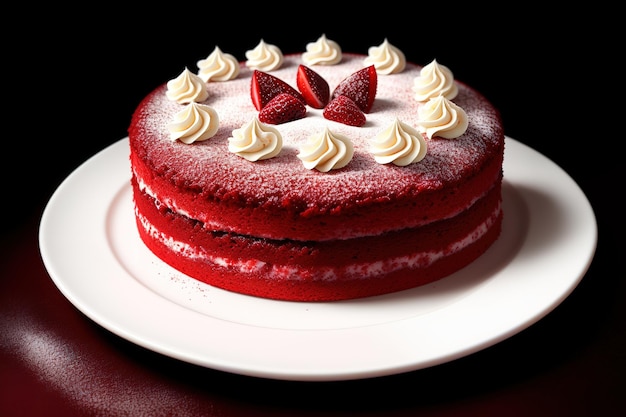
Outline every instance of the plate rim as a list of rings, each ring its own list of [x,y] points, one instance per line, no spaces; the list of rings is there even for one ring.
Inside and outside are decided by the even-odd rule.
[[[261,328],[207,317],[166,300],[133,279],[127,282],[128,274],[99,239],[90,249],[91,255],[61,259],[62,255],[55,247],[66,244],[69,237],[81,237],[85,225],[64,221],[67,210],[84,210],[104,198],[99,192],[104,187],[119,189],[119,180],[130,180],[130,168],[127,156],[127,136],[103,149],[78,166],[55,190],[43,211],[39,231],[39,244],[42,260],[55,285],[70,302],[94,322],[123,338],[156,352],[193,364],[237,374],[283,380],[320,381],[359,379],[389,375],[426,368],[463,357],[498,343],[535,323],[557,307],[574,289],[585,275],[594,257],[597,243],[597,223],[593,209],[584,193],[571,177],[551,160],[523,143],[505,136],[504,178],[517,190],[521,189],[549,191],[565,218],[576,217],[579,236],[584,236],[585,246],[568,276],[562,278],[554,293],[543,297],[522,322],[501,324],[497,332],[488,328],[480,330],[485,334],[465,336],[471,342],[462,347],[443,349],[440,355],[433,354],[421,360],[409,350],[418,347],[420,340],[407,338],[406,345],[383,345],[375,348],[400,356],[395,360],[358,358],[353,365],[337,362],[331,347],[320,351],[327,357],[307,358],[308,364],[296,358],[287,358],[279,365],[270,363],[260,355],[270,349],[295,349],[324,340],[339,344],[372,339],[373,333],[378,338],[397,341],[399,333],[419,327],[423,336],[438,331],[437,322],[456,319],[452,308],[423,317],[411,318],[361,328],[305,331],[284,329]],[[189,327],[210,325],[213,332],[229,334],[233,341],[203,340],[197,335],[187,334],[184,344],[169,340],[150,319],[149,312],[166,307],[169,326],[175,326],[177,320],[184,320]],[[112,281],[106,284],[99,283],[102,297],[97,301],[87,294],[88,287],[76,277],[89,275],[94,262],[106,263]],[[124,297],[140,296],[144,308],[135,313],[131,320],[124,322],[124,315],[110,308],[111,297],[128,302],[133,300]],[[228,347],[247,357],[245,363],[234,360],[222,351]],[[93,176],[112,160],[116,164],[111,176]],[[255,350],[245,348],[247,336],[259,342]],[[459,335],[448,335],[447,345],[457,343],[456,338],[463,339],[462,330]],[[126,295],[115,293],[114,283],[125,285]],[[96,207],[96,216],[107,215],[108,207]],[[547,182],[541,175],[544,169],[555,177]],[[473,298],[468,296],[456,306],[459,310]],[[533,236],[529,237],[520,250],[524,255]],[[529,158],[533,160],[533,170],[524,171]],[[62,224],[66,232],[62,235],[53,232]],[[85,191],[78,197],[70,191],[76,188]],[[502,302],[496,300],[496,307],[504,308]],[[429,346],[425,349],[432,351],[436,346]],[[573,205],[567,198],[577,200]],[[569,207],[576,206],[576,212]]]

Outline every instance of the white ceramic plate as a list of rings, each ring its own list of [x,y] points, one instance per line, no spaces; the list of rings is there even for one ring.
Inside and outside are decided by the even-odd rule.
[[[430,285],[393,294],[350,301],[322,303],[282,302],[235,294],[200,283],[172,269],[149,252],[141,242],[134,224],[127,137],[94,155],[71,174],[55,191],[43,213],[39,236],[42,259],[56,286],[69,301],[99,325],[138,345],[187,362],[232,373],[275,379],[317,381],[342,380],[382,376],[425,368],[479,351],[523,330],[549,313],[571,293],[587,271],[596,250],[597,228],[594,212],[581,189],[563,170],[541,154],[507,136],[505,158],[503,195],[505,216],[501,238],[479,260],[451,276]]]

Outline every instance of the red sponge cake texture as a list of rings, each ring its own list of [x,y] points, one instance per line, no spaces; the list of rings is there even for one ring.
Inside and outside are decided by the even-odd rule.
[[[402,73],[378,77],[377,96],[363,126],[349,126],[322,118],[321,109],[308,108],[304,118],[273,126],[279,130],[285,143],[280,153],[271,159],[252,162],[228,151],[228,137],[259,114],[250,97],[251,70],[242,63],[238,77],[232,81],[208,83],[207,103],[219,113],[220,125],[214,137],[191,145],[170,139],[167,127],[174,115],[185,106],[166,98],[167,85],[158,86],[137,106],[129,130],[130,156],[137,228],[144,243],[159,259],[195,279],[217,287],[248,295],[291,301],[333,301],[379,295],[420,286],[448,276],[481,256],[500,237],[502,218],[501,191],[504,135],[499,113],[479,92],[456,80],[460,92],[453,101],[467,112],[469,124],[466,132],[456,139],[429,138],[427,154],[421,161],[407,166],[377,163],[369,152],[369,140],[397,119],[414,125],[419,107],[410,87],[422,68],[409,62]],[[354,144],[354,157],[346,167],[328,172],[305,168],[297,156],[300,145],[325,127],[350,138]],[[364,55],[345,54],[340,64],[315,68],[331,87],[364,66]],[[271,73],[295,86],[297,69],[302,62],[300,55],[286,55],[283,67]]]

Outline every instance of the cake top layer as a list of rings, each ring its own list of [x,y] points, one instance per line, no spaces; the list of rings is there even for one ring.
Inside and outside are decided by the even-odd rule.
[[[419,161],[405,166],[378,163],[372,153],[372,142],[375,137],[399,121],[417,130],[419,110],[425,105],[416,99],[414,84],[423,67],[404,61],[401,55],[402,68],[400,72],[379,73],[375,100],[363,126],[352,126],[330,120],[323,116],[323,110],[307,106],[304,117],[288,122],[269,126],[280,134],[282,148],[269,159],[250,161],[230,151],[229,142],[235,131],[251,123],[259,114],[252,101],[250,89],[254,68],[241,61],[235,70],[229,70],[235,77],[226,81],[206,81],[206,96],[197,103],[211,109],[211,137],[188,144],[172,139],[169,128],[178,114],[190,105],[169,99],[167,83],[158,87],[142,101],[134,114],[129,133],[134,151],[163,176],[173,182],[197,191],[212,199],[245,198],[249,201],[275,205],[296,204],[305,208],[314,202],[329,209],[347,202],[370,201],[434,190],[458,181],[480,169],[502,144],[504,135],[498,112],[481,94],[462,82],[452,81],[456,94],[451,101],[467,114],[467,128],[459,137],[450,139],[422,134],[425,146]],[[323,134],[325,130],[349,139],[354,154],[345,166],[324,172],[306,167],[301,157],[303,147],[312,136]],[[331,91],[347,77],[371,64],[371,55],[341,53],[340,61],[332,65],[314,65],[314,70],[327,81]],[[303,54],[280,56],[280,66],[269,72],[296,89],[296,78],[299,65],[305,63]],[[324,190],[321,195],[313,190]]]

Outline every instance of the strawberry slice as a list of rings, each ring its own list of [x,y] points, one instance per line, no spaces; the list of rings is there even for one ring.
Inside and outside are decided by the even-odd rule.
[[[299,119],[304,117],[306,113],[306,107],[300,99],[289,93],[280,93],[273,98],[260,110],[258,117],[259,121],[270,124],[280,124]]]
[[[311,107],[322,110],[329,101],[330,97],[330,89],[326,80],[315,71],[304,65],[300,64],[297,73],[297,86],[305,101]]]
[[[356,103],[350,98],[344,95],[339,95],[331,100],[324,109],[323,114],[324,118],[348,125],[353,126],[361,126],[365,124],[366,120],[366,116]]]
[[[282,80],[268,73],[258,70],[254,70],[251,80],[251,98],[254,106],[259,111],[272,99],[279,94],[286,93],[293,95],[295,97],[304,105],[306,104],[305,100],[297,90]]]
[[[373,64],[355,72],[339,83],[333,92],[332,98],[342,95],[346,96],[352,99],[364,113],[369,113],[373,104],[376,95],[377,87],[377,73]]]

